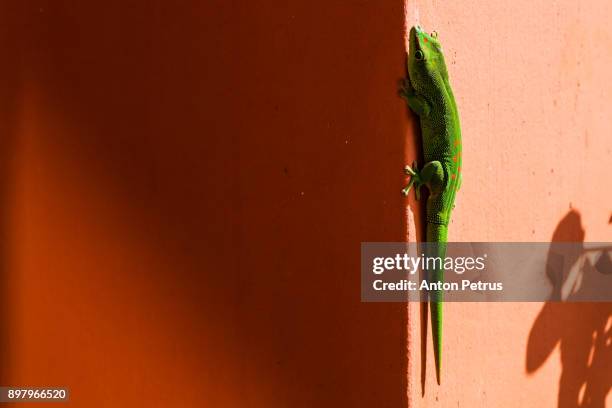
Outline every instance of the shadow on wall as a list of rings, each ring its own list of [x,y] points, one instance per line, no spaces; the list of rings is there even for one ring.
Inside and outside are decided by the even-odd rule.
[[[1,58],[4,63],[0,64],[0,385],[8,385],[10,374],[9,368],[11,356],[9,352],[9,337],[8,322],[11,317],[10,302],[10,291],[7,284],[7,274],[9,262],[9,250],[7,228],[10,223],[10,195],[12,176],[12,157],[14,149],[14,140],[12,136],[14,132],[17,107],[16,93],[17,83],[14,79],[16,75],[16,65],[12,63],[18,59],[19,51],[21,44],[21,38],[13,35],[16,24],[14,17],[17,6],[8,2],[0,2],[0,46]]]
[[[429,194],[429,190],[425,188],[421,190],[421,200],[416,200],[415,189],[412,189],[406,198],[409,208],[413,215],[408,222],[414,222],[414,237],[409,236],[408,241],[424,242],[426,237],[426,204]],[[408,134],[413,136],[407,139],[406,150],[406,164],[411,163],[414,167],[418,167],[412,162],[422,163],[424,162],[420,124],[418,116],[412,112],[406,103],[405,108],[406,115],[409,119]],[[428,303],[425,295],[419,304],[420,328],[420,370],[421,396],[425,395],[427,351],[427,335],[429,314]],[[403,83],[408,74],[406,61],[404,61],[405,71],[403,76],[398,82],[398,89]],[[405,176],[404,185],[409,182],[409,177]],[[425,275],[421,275],[418,279],[424,279]]]
[[[526,372],[533,373],[543,365],[559,344],[562,368],[558,394],[558,407],[604,407],[606,397],[612,385],[612,303],[559,303],[554,301],[560,300],[560,290],[565,278],[549,271],[560,269],[553,266],[555,259],[549,255],[547,263],[547,274],[554,288],[551,300],[545,304],[533,325],[528,340],[526,362]],[[580,213],[572,208],[559,223],[552,237],[552,242],[584,242],[585,232],[582,225]],[[573,264],[580,255],[579,250],[569,264]]]
[[[8,350],[9,345],[8,340],[9,335],[8,322],[11,316],[9,297],[10,291],[7,284],[7,273],[9,261],[9,255],[7,241],[7,226],[9,223],[9,196],[11,174],[10,169],[10,155],[12,151],[11,137],[9,136],[12,132],[12,123],[8,117],[7,112],[13,112],[12,107],[6,106],[10,99],[4,98],[9,88],[4,87],[0,84],[0,121],[0,163],[0,279],[0,384],[8,384],[9,372],[9,365],[7,362],[10,357]]]

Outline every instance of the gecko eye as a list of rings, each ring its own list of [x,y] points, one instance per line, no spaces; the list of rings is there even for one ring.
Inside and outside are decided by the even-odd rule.
[[[437,31],[433,31],[431,34],[431,37],[435,39],[437,39],[438,35]]]
[[[415,55],[415,59],[420,61],[424,59],[424,53],[420,50],[416,50]]]

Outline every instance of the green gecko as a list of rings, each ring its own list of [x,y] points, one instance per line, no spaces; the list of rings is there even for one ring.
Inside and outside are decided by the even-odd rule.
[[[435,246],[434,253],[427,255],[445,258],[448,226],[456,195],[461,183],[462,148],[459,115],[451,87],[442,49],[436,33],[428,34],[418,26],[411,28],[409,36],[409,49],[407,62],[408,76],[403,82],[400,94],[407,102],[410,109],[419,116],[422,136],[425,165],[419,170],[416,163],[405,167],[406,174],[410,176],[409,185],[401,191],[407,196],[410,189],[414,185],[417,200],[420,199],[420,186],[426,186],[430,192],[426,205],[426,242],[444,244]],[[440,384],[441,374],[442,333],[442,310],[443,292],[433,291],[429,299],[431,312],[433,341],[437,383]],[[434,282],[443,280],[443,270],[429,271],[428,279]]]

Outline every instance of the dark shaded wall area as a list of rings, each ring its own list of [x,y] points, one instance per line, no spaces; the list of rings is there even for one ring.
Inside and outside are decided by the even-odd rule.
[[[400,193],[407,124],[404,104],[395,94],[404,59],[402,3],[355,1],[285,2],[180,1],[4,1],[0,7],[1,81],[1,174],[0,313],[1,383],[27,386],[54,385],[71,387],[73,406],[401,407],[405,402],[405,306],[398,304],[361,304],[359,297],[359,253],[361,241],[396,241],[404,239],[405,223]]]

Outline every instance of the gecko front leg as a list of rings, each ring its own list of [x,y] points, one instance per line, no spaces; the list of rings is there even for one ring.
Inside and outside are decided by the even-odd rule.
[[[403,99],[405,99],[410,109],[420,117],[424,116],[428,116],[431,110],[431,107],[424,97],[415,93],[414,89],[411,84],[409,79],[405,78],[402,82],[400,87],[399,94]]]

